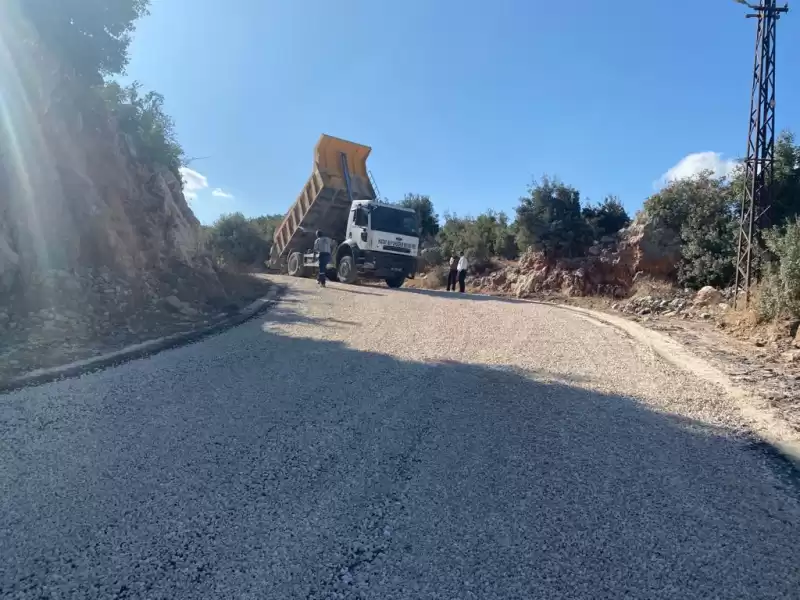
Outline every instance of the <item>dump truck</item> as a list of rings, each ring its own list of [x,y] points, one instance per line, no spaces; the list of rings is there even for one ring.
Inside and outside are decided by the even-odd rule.
[[[370,147],[323,134],[315,146],[312,172],[302,191],[275,232],[268,266],[299,278],[318,274],[318,255],[313,252],[316,231],[320,230],[335,243],[327,273],[331,280],[354,284],[359,278],[382,280],[391,288],[400,288],[406,279],[415,276],[419,246],[418,219],[415,211],[378,201],[374,183],[367,169],[366,161],[371,151]]]

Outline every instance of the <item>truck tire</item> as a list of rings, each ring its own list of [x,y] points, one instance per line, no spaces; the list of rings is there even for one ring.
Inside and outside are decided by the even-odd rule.
[[[326,272],[326,276],[328,280],[334,282],[338,282],[339,280],[337,271],[332,269],[328,269]]]
[[[339,262],[337,272],[338,280],[344,283],[349,284],[355,283],[358,277],[358,273],[356,269],[354,260],[352,256],[343,256]]]
[[[303,277],[305,274],[305,269],[303,263],[303,255],[299,252],[293,252],[289,257],[287,263],[287,271],[290,276],[299,277]]]
[[[385,280],[388,287],[394,289],[398,289],[403,285],[405,278],[404,276],[395,276],[397,277],[388,278]]]

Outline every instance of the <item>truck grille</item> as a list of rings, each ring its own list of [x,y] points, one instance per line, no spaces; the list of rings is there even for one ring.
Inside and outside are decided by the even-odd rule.
[[[409,254],[411,253],[411,249],[397,246],[384,245],[383,248],[384,250]]]

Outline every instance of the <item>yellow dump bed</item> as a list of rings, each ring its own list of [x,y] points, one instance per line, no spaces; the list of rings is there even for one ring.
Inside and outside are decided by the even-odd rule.
[[[282,223],[276,230],[270,255],[270,261],[275,267],[293,251],[304,252],[312,248],[316,230],[322,230],[327,236],[337,240],[344,240],[351,201],[348,196],[342,159],[345,154],[353,200],[375,199],[375,194],[367,170],[366,161],[371,151],[370,147],[323,134],[315,146],[312,173],[299,196],[287,213]]]

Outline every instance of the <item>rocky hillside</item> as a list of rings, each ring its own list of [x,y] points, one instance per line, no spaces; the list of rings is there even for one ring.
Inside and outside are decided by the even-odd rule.
[[[571,296],[601,295],[618,298],[627,297],[635,280],[643,275],[667,279],[674,275],[675,267],[680,257],[680,239],[668,229],[655,226],[651,219],[641,213],[629,227],[614,236],[605,236],[589,248],[586,256],[552,259],[543,252],[528,251],[523,254],[519,261],[483,276],[472,278],[471,283],[475,288],[489,292],[498,292],[526,298],[538,294],[556,293]]]
[[[15,89],[11,123],[25,139],[15,147],[8,146],[9,135],[2,136],[2,169],[0,177],[0,290],[5,304],[21,298],[28,302],[43,292],[38,288],[56,273],[66,291],[81,289],[94,271],[110,273],[146,296],[156,291],[163,275],[177,275],[200,284],[204,294],[221,291],[213,266],[201,248],[199,224],[182,194],[180,181],[168,169],[147,167],[137,160],[136,151],[116,125],[100,99],[55,77],[38,80],[35,88],[28,87]]]
[[[124,132],[97,89],[77,79],[69,69],[26,52],[26,47],[11,35],[9,46],[17,75],[4,90],[5,119],[0,120],[0,319],[0,362],[22,367],[41,366],[30,358],[49,352],[54,355],[43,363],[60,362],[64,356],[85,354],[92,343],[104,346],[172,332],[239,300],[228,286],[229,278],[216,270],[202,242],[200,226],[187,203],[174,170],[142,158],[135,139]]]

